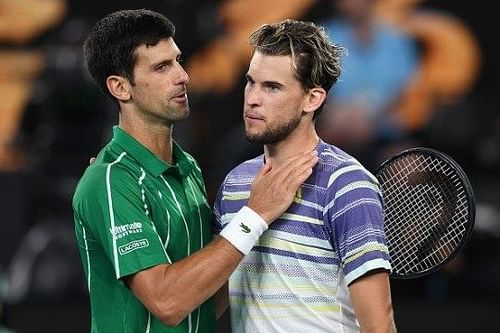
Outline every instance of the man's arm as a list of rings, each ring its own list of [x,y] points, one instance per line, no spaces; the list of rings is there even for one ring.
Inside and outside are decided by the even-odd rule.
[[[393,315],[389,279],[387,272],[378,272],[376,273],[369,273],[354,281],[349,287],[349,291],[356,316],[360,325],[360,333],[395,333],[396,329]]]
[[[166,324],[170,326],[178,325],[185,317],[221,288],[244,256],[230,241],[223,237],[216,237],[210,244],[190,256],[170,265],[166,264],[159,265],[139,272],[125,279],[129,287],[149,311]],[[253,183],[248,203],[248,207],[258,214],[269,224],[281,215],[290,205],[297,189],[312,173],[312,167],[318,162],[315,152],[291,158],[282,166],[274,168],[269,164],[265,165],[257,175]]]
[[[190,256],[172,265],[159,265],[137,273],[126,279],[128,286],[152,314],[169,326],[176,326],[190,313],[222,287],[243,257],[241,253],[230,243],[222,237],[218,237],[204,248]]]

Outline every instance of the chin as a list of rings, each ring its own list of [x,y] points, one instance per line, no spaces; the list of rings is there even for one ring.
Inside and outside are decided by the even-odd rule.
[[[259,138],[257,136],[252,134],[247,131],[248,132],[245,132],[246,139],[251,142],[255,142],[253,141]]]
[[[182,111],[178,113],[177,117],[176,117],[178,121],[181,121],[186,119],[190,116],[190,112],[189,108],[187,109]]]
[[[267,144],[262,135],[263,134],[249,133],[247,131],[246,136],[247,140],[252,143],[259,144]]]
[[[250,140],[254,140],[260,137],[261,137],[261,133],[257,133],[252,131],[246,130],[245,133],[247,139]]]

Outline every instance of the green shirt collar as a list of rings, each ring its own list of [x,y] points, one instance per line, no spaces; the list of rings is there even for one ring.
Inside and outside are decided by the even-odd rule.
[[[179,174],[183,177],[185,177],[191,173],[193,167],[193,163],[187,155],[174,140],[173,145],[173,157],[176,164],[172,165],[160,159],[153,153],[122,129],[117,126],[113,126],[113,139],[112,141],[120,146],[130,155],[142,165],[148,172],[157,177],[167,172],[170,173]]]

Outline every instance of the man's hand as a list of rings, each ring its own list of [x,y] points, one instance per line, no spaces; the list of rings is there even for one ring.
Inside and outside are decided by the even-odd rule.
[[[312,169],[318,161],[317,153],[314,149],[314,151],[291,157],[278,167],[275,167],[268,161],[258,173],[252,185],[248,205],[253,210],[257,213],[269,224],[279,217],[291,204],[298,188],[312,173]]]

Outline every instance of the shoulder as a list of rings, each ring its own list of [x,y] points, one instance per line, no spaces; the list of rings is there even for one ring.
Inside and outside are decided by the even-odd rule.
[[[322,142],[320,144],[319,159],[317,169],[318,176],[317,181],[321,183],[321,187],[327,188],[328,187],[342,185],[358,181],[368,181],[374,183],[378,183],[375,176],[370,172],[355,158],[336,146]]]
[[[136,182],[139,177],[140,168],[124,151],[117,154],[110,153],[105,147],[98,156],[95,162],[86,169],[76,188],[73,201],[89,197],[97,199],[105,195],[108,190],[112,188],[121,187]]]
[[[356,159],[341,149],[335,146],[322,141],[321,141],[318,147],[318,152],[319,162],[321,165],[330,166],[336,169],[339,165],[351,162],[353,163],[356,162]]]

